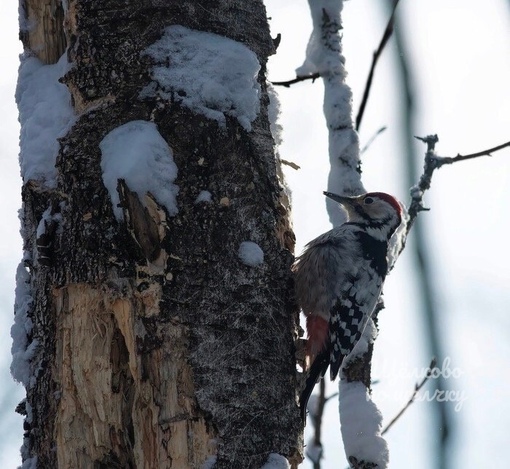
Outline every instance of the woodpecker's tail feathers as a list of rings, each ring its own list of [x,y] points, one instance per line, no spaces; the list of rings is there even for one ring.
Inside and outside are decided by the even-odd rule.
[[[324,376],[329,365],[330,352],[327,348],[317,355],[310,368],[306,381],[305,386],[300,396],[300,410],[303,423],[306,421],[306,414],[308,401],[319,378],[324,377]]]
[[[341,366],[343,362],[344,356],[340,354],[336,354],[335,353],[334,360],[330,360],[330,377],[331,381],[335,380],[337,376]]]

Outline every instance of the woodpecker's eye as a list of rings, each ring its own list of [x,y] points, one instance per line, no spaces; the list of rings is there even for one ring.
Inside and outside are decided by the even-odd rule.
[[[368,205],[373,203],[374,201],[374,199],[370,197],[366,197],[364,200],[364,203]]]

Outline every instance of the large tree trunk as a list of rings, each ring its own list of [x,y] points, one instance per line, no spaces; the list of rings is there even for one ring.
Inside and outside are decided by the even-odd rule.
[[[297,335],[297,312],[292,300],[289,267],[292,261],[293,237],[288,221],[288,206],[281,184],[268,117],[269,101],[265,79],[267,56],[274,52],[262,1],[238,2],[229,0],[120,2],[112,0],[71,0],[67,2],[26,0],[23,6],[28,22],[21,25],[25,49],[48,65],[57,61],[65,48],[72,66],[61,80],[69,89],[76,120],[59,139],[55,178],[31,170],[31,150],[22,147],[23,199],[22,222],[25,256],[18,273],[13,374],[27,386],[27,398],[20,410],[26,412],[26,436],[23,454],[26,468],[36,462],[39,468],[200,468],[206,460],[220,468],[256,468],[264,464],[271,452],[285,456],[294,467],[301,459],[301,424],[296,403],[295,342]],[[155,60],[143,52],[162,37],[165,26],[176,25],[232,38],[254,51],[261,66],[258,76],[260,109],[255,119],[247,124],[233,114],[224,116],[224,123],[198,113],[171,94],[139,95],[150,83]],[[138,194],[127,179],[117,182],[122,216],[103,183],[101,142],[113,130],[131,121],[153,122],[171,150],[178,172],[177,212],[172,212],[155,194]],[[247,258],[238,252],[243,241],[254,241],[263,251],[263,261],[257,247]],[[24,78],[20,78],[18,101],[24,100]],[[212,196],[197,204],[196,199],[203,189]],[[172,58],[162,66],[172,68]]]

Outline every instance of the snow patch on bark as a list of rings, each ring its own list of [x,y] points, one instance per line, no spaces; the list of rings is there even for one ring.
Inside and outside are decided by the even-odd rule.
[[[20,469],[37,469],[37,457],[35,456],[36,457],[29,458],[24,461],[20,467]]]
[[[268,457],[267,462],[260,468],[263,469],[290,469],[290,465],[288,461],[285,457],[280,455],[276,453],[271,453]]]
[[[12,375],[15,380],[22,383],[26,388],[30,388],[35,382],[33,368],[31,361],[35,355],[39,344],[37,340],[30,341],[29,337],[32,332],[33,324],[29,316],[33,301],[32,292],[30,284],[30,276],[22,261],[18,266],[16,274],[16,282],[14,312],[15,312],[14,323],[11,328],[12,345],[11,349],[12,357],[12,361],[10,369]]]
[[[217,458],[215,457],[217,456],[209,456],[205,461],[201,467],[201,469],[213,469],[216,463]]]
[[[60,146],[57,139],[64,136],[75,122],[76,118],[71,103],[71,97],[67,87],[57,81],[70,69],[65,53],[56,64],[45,65],[38,59],[25,53],[21,57],[16,94],[16,101],[18,105],[21,128],[20,135],[20,160],[21,176],[24,183],[33,179],[48,188],[56,188],[56,177],[57,173],[55,165]]]
[[[264,254],[263,250],[259,246],[259,245],[251,241],[245,241],[240,244],[238,255],[242,262],[246,265],[251,267],[255,267],[260,265],[264,263]]]
[[[101,166],[104,185],[109,192],[112,202],[115,215],[118,220],[122,220],[123,216],[119,201],[119,195],[117,191],[118,179],[124,179],[130,190],[136,192],[143,204],[145,194],[149,192],[167,209],[170,215],[175,215],[178,211],[176,199],[179,187],[173,183],[177,176],[177,167],[174,162],[172,150],[159,132],[155,124],[147,121],[138,120],[129,122],[116,128],[106,135],[99,145],[102,153]]]
[[[283,129],[279,122],[279,118],[281,113],[281,106],[278,94],[274,87],[269,83],[267,89],[269,98],[268,115],[270,123],[270,128],[276,147],[278,147],[282,144],[283,140],[282,135]]]
[[[254,52],[242,44],[222,36],[206,32],[192,30],[178,25],[166,27],[163,37],[145,50],[144,54],[149,56],[157,63],[152,69],[153,82],[142,91],[140,97],[158,96],[180,102],[185,106],[214,120],[225,126],[225,115],[235,117],[247,132],[251,130],[251,124],[258,115],[260,107],[260,87],[257,81],[260,65]]]
[[[209,191],[205,190],[202,190],[198,195],[196,199],[195,200],[195,204],[202,202],[204,202],[208,203],[212,202],[212,195]]]

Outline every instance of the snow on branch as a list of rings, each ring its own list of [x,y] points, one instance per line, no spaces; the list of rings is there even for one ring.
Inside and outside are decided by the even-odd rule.
[[[337,194],[356,195],[366,192],[361,181],[359,139],[354,128],[352,106],[352,91],[346,83],[345,59],[342,54],[341,29],[341,14],[343,6],[343,0],[309,0],[313,24],[313,31],[307,47],[305,62],[295,71],[298,77],[314,76],[318,74],[323,78],[325,92],[323,109],[329,133],[329,147],[330,169],[328,181],[328,190]],[[340,385],[340,414],[343,441],[346,454],[352,467],[372,467],[387,468],[389,453],[387,444],[381,435],[382,417],[371,397],[368,387],[370,383],[359,378],[353,377],[356,373],[349,371],[358,367],[358,362],[370,367],[370,360],[372,345],[377,331],[371,321],[366,327],[362,337],[349,357],[349,362],[344,365]],[[331,223],[336,226],[345,222],[344,215],[338,208],[336,204],[328,202],[327,208]],[[315,463],[320,462],[321,453],[320,436],[313,443],[313,456],[308,451],[308,456]]]
[[[308,44],[304,64],[295,71],[298,77],[313,77],[318,74],[322,77],[324,85],[324,101],[323,110],[329,132],[329,145],[330,171],[328,181],[328,190],[338,194],[355,195],[365,192],[360,176],[359,140],[354,128],[352,116],[352,91],[346,83],[345,59],[342,53],[341,32],[342,26],[340,17],[344,2],[340,0],[309,0],[313,25],[313,30]],[[333,202],[328,200],[327,205],[328,212],[331,223],[336,226],[344,222],[344,215]]]
[[[376,67],[381,56],[387,44],[393,33],[395,13],[399,0],[395,0],[390,17],[381,39],[378,47],[374,52],[371,65],[363,93],[363,96],[358,111],[355,122],[356,123],[355,128],[357,132],[360,127],[371,89]],[[297,70],[297,74],[296,78],[290,80],[270,82],[276,86],[281,86],[289,88],[293,85],[297,83],[310,80],[314,83],[316,79],[320,78],[321,73],[317,72],[299,75],[299,71],[303,72],[302,68]]]
[[[340,415],[343,416],[341,430],[347,457],[352,468],[386,468],[389,461],[389,453],[387,443],[381,436],[382,420],[382,415],[372,400],[368,389],[361,382],[342,380],[340,382]]]

